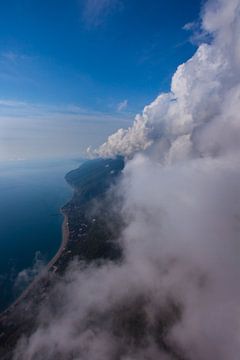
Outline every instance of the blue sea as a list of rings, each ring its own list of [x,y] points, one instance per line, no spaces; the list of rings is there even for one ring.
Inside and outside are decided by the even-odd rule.
[[[0,162],[0,311],[7,307],[19,294],[27,285],[29,278],[36,272],[40,265],[49,261],[57,251],[61,243],[62,235],[61,229],[63,218],[59,209],[72,197],[72,190],[65,180],[64,177],[67,172],[79,166],[81,161],[69,160],[49,160],[47,161],[20,161]]]

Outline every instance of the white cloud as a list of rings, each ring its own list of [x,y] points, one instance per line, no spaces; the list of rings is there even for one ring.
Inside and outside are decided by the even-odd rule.
[[[184,30],[189,31],[194,29],[196,25],[196,23],[194,22],[188,22],[190,23],[186,23],[183,27]]]
[[[46,265],[43,258],[41,253],[38,250],[35,254],[33,266],[31,268],[27,268],[23,270],[18,273],[16,278],[14,281],[14,290],[18,292],[20,292],[24,290],[30,284],[32,280],[46,268]],[[19,160],[17,161],[21,161],[21,159]]]
[[[193,57],[187,62],[179,66],[172,79],[171,89],[170,93],[162,94],[149,105],[145,107],[142,114],[137,116],[132,127],[128,131],[122,130],[111,136],[107,142],[100,147],[99,152],[100,156],[108,156],[119,153],[129,156],[142,147],[143,150],[151,145],[155,146],[162,146],[165,142],[165,148],[160,155],[167,158],[170,151],[173,157],[173,147],[177,154],[176,143],[181,136],[189,139],[187,146],[192,145],[192,150],[189,155],[196,153],[206,154],[216,152],[218,148],[224,148],[224,141],[230,141],[231,136],[233,143],[237,146],[238,123],[236,119],[239,110],[237,101],[232,98],[238,98],[240,70],[239,66],[240,60],[240,46],[238,38],[235,34],[239,33],[239,5],[237,0],[230,0],[226,5],[224,1],[216,1],[217,10],[213,11],[211,6],[207,4],[202,24],[203,30],[208,32],[214,37],[211,44],[202,43]],[[218,136],[215,136],[211,143],[204,142],[210,131],[218,131]],[[231,116],[229,106],[234,107]]]
[[[128,106],[128,100],[126,99],[124,100],[118,104],[117,109],[120,113],[122,111],[125,110]]]

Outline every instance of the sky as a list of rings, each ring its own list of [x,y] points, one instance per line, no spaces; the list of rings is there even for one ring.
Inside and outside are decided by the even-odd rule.
[[[136,113],[138,113],[160,93],[169,90],[172,75],[178,66],[192,56],[196,49],[196,43],[192,42],[191,25],[184,26],[198,21],[202,0],[171,0],[167,2],[162,0],[70,0],[10,0],[1,3],[0,20],[0,161],[11,160],[84,156],[87,146],[98,147],[108,136],[119,128],[127,128],[131,123]]]

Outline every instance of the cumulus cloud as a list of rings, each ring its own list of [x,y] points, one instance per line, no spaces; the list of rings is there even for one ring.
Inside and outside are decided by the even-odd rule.
[[[231,141],[236,145],[238,141],[236,129],[238,122],[234,118],[238,112],[238,106],[240,67],[239,68],[240,48],[238,34],[240,29],[239,14],[239,1],[227,1],[210,2],[206,5],[202,22],[202,29],[214,37],[211,44],[204,43],[200,45],[194,56],[187,62],[179,66],[172,79],[171,89],[169,93],[160,94],[158,98],[149,105],[145,107],[142,114],[137,116],[132,127],[127,130],[120,130],[109,138],[96,152],[102,156],[113,156],[117,154],[131,155],[140,149],[144,149],[164,143],[166,156],[170,152],[172,157],[177,153],[179,157],[177,143],[181,143],[182,152],[187,146],[190,155],[197,154],[205,155],[215,152],[221,147],[228,146]],[[206,142],[207,138],[215,129],[219,132],[218,136],[214,136],[212,143]]]
[[[112,360],[156,360],[187,360],[238,359],[240,348],[240,327],[239,314],[240,292],[239,282],[240,268],[239,258],[240,220],[240,60],[240,0],[208,1],[203,10],[202,28],[212,36],[212,43],[200,45],[194,56],[184,64],[180,65],[173,77],[170,92],[160,95],[137,116],[132,127],[126,130],[121,129],[110,137],[95,153],[104,156],[124,155],[127,160],[123,175],[113,191],[122,200],[119,213],[125,224],[119,239],[124,255],[121,263],[106,263],[100,266],[82,266],[76,262],[72,263],[64,279],[52,290],[51,301],[43,306],[39,314],[38,328],[31,336],[21,339],[15,352],[15,360],[49,359]]]

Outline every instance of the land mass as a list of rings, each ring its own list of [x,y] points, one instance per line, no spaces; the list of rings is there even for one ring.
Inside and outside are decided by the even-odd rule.
[[[114,159],[100,159],[90,160],[86,162],[77,169],[70,172],[66,175],[66,181],[74,188],[74,193],[72,198],[61,210],[64,217],[63,228],[63,236],[61,245],[58,251],[46,267],[33,281],[30,285],[13,304],[0,315],[0,358],[3,360],[10,360],[13,356],[13,351],[19,339],[24,335],[29,336],[37,326],[36,321],[37,315],[40,305],[48,301],[49,293],[53,286],[64,274],[70,263],[74,258],[87,263],[94,261],[96,263],[106,259],[116,261],[121,260],[121,249],[116,241],[122,224],[116,213],[109,209],[113,200],[109,194],[107,195],[107,190],[116,183],[124,167],[124,161],[122,157],[118,157]]]
[[[120,157],[114,159],[99,159],[86,162],[82,166],[66,175],[66,180],[74,189],[73,198],[61,209],[64,216],[62,243],[57,253],[42,273],[38,276],[21,296],[4,312],[0,316],[0,360],[12,360],[17,343],[23,336],[27,338],[38,329],[38,316],[41,308],[53,307],[54,313],[57,301],[54,285],[60,281],[74,260],[81,270],[93,262],[95,266],[100,266],[107,261],[118,263],[123,262],[123,254],[118,240],[124,225],[122,217],[120,216],[121,198],[115,190],[115,185],[121,177],[121,173],[124,167],[124,160]],[[168,341],[168,331],[181,317],[181,306],[170,301],[164,311],[160,309],[154,328],[149,329],[145,316],[145,312],[141,297],[122,305],[113,315],[115,332],[123,346],[125,337],[132,343],[141,347],[148,335],[148,331],[151,331],[158,347],[173,360],[187,360],[178,347]],[[59,354],[57,358],[65,360],[72,358]],[[54,354],[52,359],[57,359]]]

